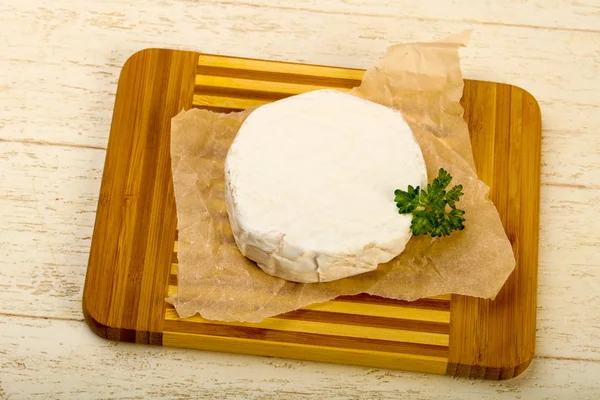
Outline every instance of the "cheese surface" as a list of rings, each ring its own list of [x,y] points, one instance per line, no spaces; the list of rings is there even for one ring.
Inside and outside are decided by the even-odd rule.
[[[341,92],[325,89],[290,97],[258,108],[245,120],[231,146],[225,162],[225,195],[229,219],[237,245],[243,255],[256,262],[266,273],[295,282],[325,282],[375,270],[380,263],[386,263],[402,252],[411,236],[410,227],[411,215],[399,215],[394,200],[394,190],[427,185],[426,167],[421,150],[410,128],[399,111]]]

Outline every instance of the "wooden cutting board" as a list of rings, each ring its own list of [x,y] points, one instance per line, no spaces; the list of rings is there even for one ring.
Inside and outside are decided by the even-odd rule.
[[[535,343],[540,173],[541,120],[539,105],[529,93],[511,85],[466,80],[462,102],[470,129],[478,174],[491,188],[491,197],[498,209],[518,261],[516,269],[494,301],[455,295],[422,299],[411,303],[361,295],[344,297],[265,320],[259,324],[214,322],[197,317],[182,320],[164,300],[177,286],[176,214],[170,165],[170,119],[183,109],[197,107],[226,112],[263,104],[306,91],[328,87],[347,90],[360,84],[362,70],[234,58],[179,51],[148,49],[135,54],[127,61],[120,76],[100,193],[83,298],[83,309],[86,320],[94,332],[107,339],[149,344],[419,371],[474,378],[503,379],[514,377],[526,369],[533,357]]]

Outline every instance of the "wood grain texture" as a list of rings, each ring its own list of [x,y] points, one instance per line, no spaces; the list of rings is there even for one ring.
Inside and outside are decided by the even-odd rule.
[[[30,0],[21,1],[11,0],[12,17],[2,21],[2,27],[10,32],[37,32],[41,46],[29,43],[29,35],[10,35],[10,51],[18,49],[18,53],[4,60],[7,76],[6,91],[0,92],[0,97],[11,109],[10,120],[0,118],[4,139],[106,148],[118,75],[124,61],[134,52],[159,43],[161,47],[195,49],[202,52],[362,68],[370,66],[391,43],[421,40],[434,40],[461,29],[475,28],[471,45],[461,50],[461,64],[466,78],[509,83],[526,89],[538,99],[544,110],[545,128],[543,184],[600,187],[600,177],[595,172],[600,166],[595,154],[600,150],[600,136],[596,135],[594,127],[600,124],[595,88],[600,84],[600,76],[596,72],[598,62],[596,33],[574,28],[596,23],[593,0],[572,4],[563,0],[549,8],[533,0],[512,0],[502,5],[502,13],[491,3],[467,6],[455,0],[436,7],[437,0],[430,0],[414,5],[377,0],[368,6],[332,0],[320,6],[280,8],[275,0],[264,0],[260,6],[234,0],[223,6],[208,2],[186,2],[197,14],[190,14],[181,5],[162,3],[147,7],[120,7],[120,1],[110,0],[100,3],[86,1],[74,8],[68,0],[56,0],[54,13],[49,13]],[[88,36],[113,45],[106,47],[87,46],[79,30],[83,28]],[[43,31],[36,31],[35,22],[47,20]],[[578,143],[587,142],[587,151],[580,151]],[[521,25],[514,23],[515,15],[527,22]],[[406,7],[423,15],[406,14]],[[39,126],[28,117],[35,112]],[[544,15],[561,15],[548,21]],[[440,14],[457,16],[439,19]],[[577,154],[576,160],[564,154]],[[515,10],[530,10],[524,14]],[[97,21],[88,25],[82,21]],[[61,111],[61,118],[53,117]],[[68,67],[71,73],[62,73]]]
[[[541,134],[541,115],[538,103],[530,94],[514,86],[479,81],[476,86],[470,83],[465,85],[462,102],[465,109],[465,118],[469,124],[474,156],[479,177],[490,186],[490,197],[497,208],[517,259],[517,266],[494,301],[472,298],[464,296],[453,296],[451,304],[451,338],[449,374],[474,378],[507,379],[522,373],[532,360],[535,351],[539,222]]]
[[[3,398],[12,399],[84,398],[163,399],[191,398],[203,400],[240,399],[263,400],[267,399],[338,400],[442,399],[459,400],[570,399],[594,399],[600,388],[597,377],[600,372],[600,363],[591,361],[537,358],[521,376],[505,381],[468,381],[436,375],[282,359],[217,352],[202,351],[106,341],[95,336],[82,322],[51,319],[0,316],[0,347],[2,354],[0,365],[3,370],[0,380]]]
[[[596,226],[600,196],[600,147],[598,97],[600,56],[598,49],[600,15],[596,0],[569,1],[507,0],[501,3],[427,0],[421,2],[377,0],[366,2],[343,0],[284,2],[279,0],[247,1],[147,1],[142,4],[131,0],[69,1],[4,0],[1,5],[0,118],[0,282],[0,398],[16,399],[79,398],[171,398],[402,399],[597,399],[600,337],[598,248],[600,233]],[[98,340],[81,320],[81,298],[119,72],[128,56],[141,49],[156,46],[242,56],[364,68],[372,63],[390,43],[437,39],[464,28],[475,28],[472,42],[461,51],[462,70],[467,78],[510,83],[527,89],[537,97],[543,111],[542,182],[537,338],[536,358],[522,376],[503,382],[453,380],[440,376],[228,354],[167,349]]]
[[[377,0],[366,3],[359,0],[310,0],[304,1],[300,4],[293,0],[288,0],[273,2],[273,0],[255,0],[251,2],[247,0],[237,3],[257,5],[284,10],[299,10],[325,14],[338,14],[355,16],[365,16],[383,18],[394,18],[411,21],[416,15],[422,20],[430,22],[437,22],[441,20],[451,20],[499,26],[525,26],[533,28],[542,28],[589,31],[599,31],[595,17],[598,11],[598,7],[594,0],[587,0],[575,2],[567,0],[554,0],[551,7],[533,0],[518,0],[499,3],[450,1],[445,7],[440,7],[440,3],[435,0],[402,3],[402,12],[390,13],[390,8],[394,8],[395,4],[385,0]],[[574,25],[565,24],[566,19]],[[556,18],[559,14],[563,18]]]
[[[157,281],[129,282],[122,297],[130,296],[129,289],[155,294],[148,303],[157,308],[151,313],[156,319],[160,311],[166,312],[163,322],[154,322],[153,330],[140,331],[130,326],[148,326],[143,323],[123,324],[123,318],[136,314],[126,313],[122,303],[107,302],[100,296],[101,305],[113,319],[106,322],[104,329],[91,320],[92,328],[106,337],[122,340],[219,351],[237,351],[250,354],[279,356],[439,373],[475,378],[509,379],[524,371],[534,355],[535,337],[541,129],[541,117],[536,100],[521,89],[501,84],[467,81],[462,101],[472,138],[479,173],[492,189],[491,198],[497,205],[518,259],[518,266],[495,302],[456,296],[440,311],[426,311],[405,302],[390,301],[387,310],[376,297],[363,296],[361,305],[354,301],[337,300],[267,319],[260,323],[221,323],[197,317],[180,320],[172,307],[160,303],[166,294],[144,288],[169,285],[169,294],[176,290],[176,255],[179,242],[173,241],[174,258],[164,246],[155,258],[162,261],[150,273]],[[323,87],[332,87],[347,90],[361,83],[362,70],[245,59],[201,54],[196,56],[197,64],[192,94],[188,80],[181,83],[193,106],[213,110],[235,111]],[[107,278],[95,271],[105,267],[90,262],[91,278],[87,281],[84,296],[86,305],[96,301],[93,288],[114,285],[116,279],[124,279],[130,266],[123,264],[115,266],[108,285],[96,281]],[[134,214],[120,229],[139,232],[137,225],[148,223],[148,216]],[[127,104],[130,116],[134,119],[138,108],[149,107],[147,103],[116,103],[115,108]],[[163,203],[174,203],[172,192],[154,193],[151,197]],[[126,87],[136,87],[136,75],[125,76],[120,83]],[[139,62],[154,63],[158,55],[150,52]],[[103,184],[105,196],[122,197],[111,193],[112,184]],[[101,218],[96,225],[98,232],[110,231]],[[161,127],[148,135],[168,135],[168,131]],[[167,166],[155,162],[147,167],[160,171]],[[113,131],[118,135],[126,135],[120,130],[132,128],[116,126]],[[119,235],[113,235],[114,248],[118,249]],[[128,248],[117,251],[117,259],[121,259]],[[144,180],[141,171],[130,180]],[[152,77],[160,79],[160,70]],[[139,274],[146,275],[143,265]],[[171,91],[178,92],[174,83]]]
[[[197,54],[153,49],[134,54],[124,66],[121,75],[104,169],[83,298],[84,316],[94,331],[107,338],[142,343],[160,344],[167,286],[172,244],[175,238],[176,222],[175,206],[170,167],[170,121],[182,108],[190,108]]]
[[[536,100],[522,89],[511,86],[492,83],[467,81],[462,102],[472,139],[478,174],[492,189],[490,195],[497,207],[514,249],[518,262],[517,268],[495,301],[490,301],[453,295],[450,358],[447,374],[474,378],[509,379],[523,372],[533,357],[535,345],[539,216],[540,160],[541,146],[541,114]],[[212,85],[195,86],[194,105],[209,108],[239,110],[310,90],[316,87],[316,82],[309,77],[323,72],[321,67],[282,64],[280,72],[274,62],[234,59],[216,56],[200,56],[197,83],[217,81],[222,86]],[[345,90],[358,85],[362,74],[360,70],[331,69],[320,83]],[[260,88],[260,81],[266,82],[267,89],[263,92]]]
[[[0,232],[2,257],[0,261],[2,268],[0,313],[26,315],[42,318],[81,319],[81,299],[105,152],[98,150],[24,143],[4,142],[0,144],[0,171],[4,184],[4,192],[0,194],[0,217],[4,222],[5,231]],[[599,233],[588,224],[595,219],[600,190],[546,187],[542,187],[542,219],[539,278],[540,282],[538,309],[536,354],[545,357],[558,357],[592,359],[599,349],[597,341],[599,317],[595,311],[596,299],[596,270],[592,245]],[[37,248],[33,253],[28,247],[32,242]],[[550,227],[562,227],[554,230]]]

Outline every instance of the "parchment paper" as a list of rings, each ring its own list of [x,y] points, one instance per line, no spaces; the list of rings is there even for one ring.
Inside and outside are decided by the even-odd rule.
[[[423,43],[396,45],[390,48],[382,59],[367,71],[360,87],[353,89],[353,94],[400,110],[410,124],[423,151],[430,181],[442,166],[453,176],[452,184],[463,183],[465,194],[458,205],[466,211],[466,228],[445,238],[413,237],[402,254],[372,272],[332,282],[304,284],[290,282],[268,275],[240,253],[234,242],[224,202],[224,161],[229,147],[243,121],[251,111],[223,114],[194,109],[181,113],[172,120],[171,156],[179,231],[178,293],[166,300],[174,305],[180,317],[185,318],[197,313],[209,320],[259,322],[265,318],[344,295],[363,293],[409,301],[428,296],[453,293],[493,299],[515,267],[514,255],[496,209],[488,198],[488,188],[476,175],[468,128],[462,117],[463,110],[459,103],[463,88],[458,51],[459,46],[466,44],[464,36],[458,36],[439,43]]]

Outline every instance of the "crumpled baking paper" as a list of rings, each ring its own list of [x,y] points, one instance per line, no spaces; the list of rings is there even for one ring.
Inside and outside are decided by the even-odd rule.
[[[463,110],[459,102],[462,95],[463,83],[458,51],[468,40],[468,36],[459,35],[437,43],[419,43],[395,45],[389,48],[385,56],[367,71],[360,86],[352,90],[353,94],[401,111],[413,130],[422,149],[431,181],[441,166],[453,176],[452,184],[462,183],[465,194],[458,205],[465,210],[466,228],[445,238],[413,237],[402,254],[371,272],[327,283],[293,283],[268,275],[240,253],[234,241],[224,202],[224,161],[229,147],[242,123],[252,110],[236,113],[225,114],[195,109],[181,113],[172,119],[171,145],[172,167],[179,229],[178,272],[178,292],[166,300],[174,305],[179,316],[184,319],[197,313],[208,320],[258,322],[265,318],[329,300],[339,296],[362,293],[408,301],[441,294],[459,294],[484,298],[494,298],[515,267],[515,258],[497,211],[488,197],[489,188],[477,178],[467,124],[462,118]]]

